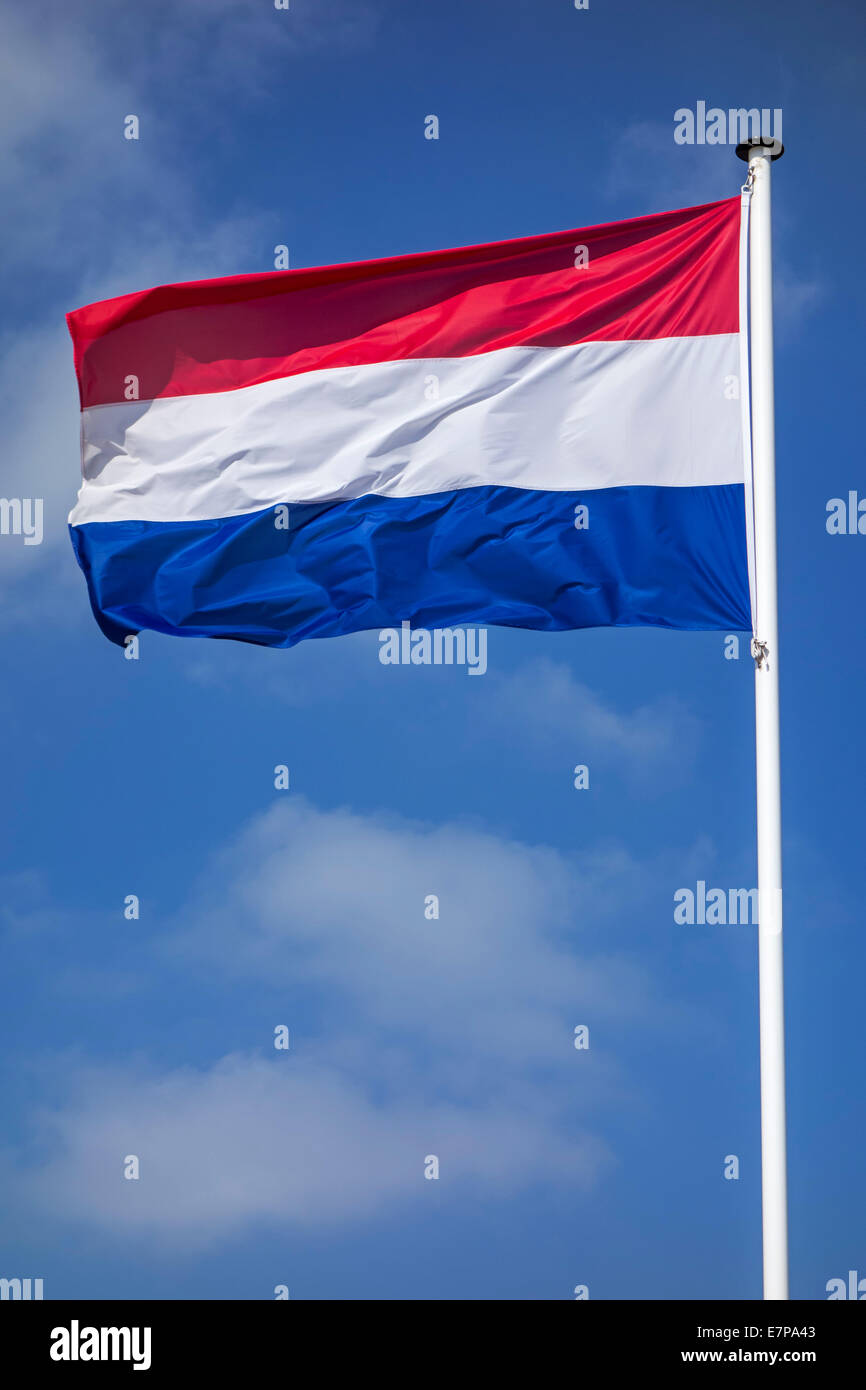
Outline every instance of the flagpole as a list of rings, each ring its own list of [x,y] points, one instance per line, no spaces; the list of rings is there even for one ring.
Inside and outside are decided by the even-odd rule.
[[[763,1246],[763,1299],[788,1300],[788,1266],[782,910],[782,864],[778,660],[771,217],[771,163],[785,152],[779,140],[751,139],[737,146],[737,154],[749,164],[751,192],[749,244],[749,309],[755,589],[756,598],[752,652],[755,662],[757,829],[759,928],[759,1001]]]

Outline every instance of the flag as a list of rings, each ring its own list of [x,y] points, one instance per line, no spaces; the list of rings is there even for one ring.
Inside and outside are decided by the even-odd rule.
[[[751,626],[747,553],[748,465],[741,394],[740,198],[590,228],[372,261],[168,285],[92,304],[68,314],[82,407],[82,487],[68,521],[98,624],[115,643],[142,629],[287,647],[303,639],[399,625],[494,624],[540,629],[649,625],[683,629],[747,629]]]

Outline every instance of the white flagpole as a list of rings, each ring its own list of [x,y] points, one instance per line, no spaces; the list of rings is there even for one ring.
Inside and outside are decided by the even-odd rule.
[[[755,625],[752,648],[755,664],[758,897],[759,901],[759,996],[764,1300],[787,1300],[788,1296],[787,1202],[782,913],[782,865],[778,661],[771,214],[771,162],[784,152],[780,141],[754,139],[737,146],[737,154],[749,163],[751,190],[749,241],[752,460],[754,509]]]

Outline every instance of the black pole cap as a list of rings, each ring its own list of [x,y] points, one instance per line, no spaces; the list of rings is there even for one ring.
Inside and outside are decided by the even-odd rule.
[[[770,158],[775,161],[784,154],[784,146],[780,140],[770,137],[761,137],[753,137],[743,142],[737,144],[735,153],[743,161],[748,162],[753,149],[764,147],[771,150]]]

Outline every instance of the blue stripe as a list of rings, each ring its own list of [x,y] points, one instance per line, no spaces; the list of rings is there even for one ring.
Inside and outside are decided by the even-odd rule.
[[[290,646],[303,639],[399,625],[404,619],[424,628],[466,623],[553,630],[599,626],[658,626],[681,629],[746,630],[750,627],[743,485],[688,487],[622,487],[570,493],[487,486],[407,498],[367,495],[343,502],[291,504],[289,530],[276,528],[273,508],[233,518],[184,522],[105,522],[69,528],[98,622],[113,642],[144,628],[177,635],[233,638],[270,646]],[[574,528],[577,504],[588,506],[588,529]]]

